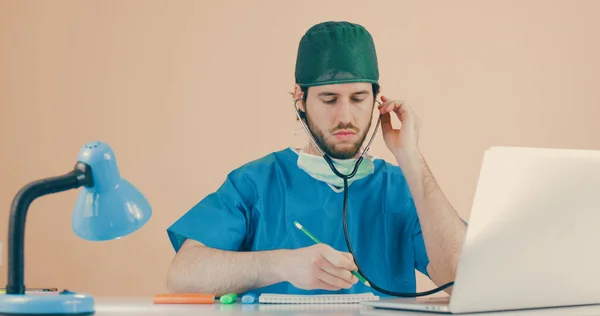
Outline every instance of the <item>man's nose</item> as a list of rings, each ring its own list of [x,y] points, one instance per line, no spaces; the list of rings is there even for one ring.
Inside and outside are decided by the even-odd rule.
[[[350,123],[352,121],[351,104],[347,101],[343,101],[338,105],[337,112],[337,118],[339,122],[339,123],[344,124]]]

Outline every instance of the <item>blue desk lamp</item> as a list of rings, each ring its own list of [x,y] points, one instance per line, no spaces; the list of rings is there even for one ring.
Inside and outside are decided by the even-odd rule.
[[[42,315],[46,314],[59,315],[90,315],[95,313],[95,306],[93,296],[87,294],[64,291],[57,295],[46,295],[26,294],[24,282],[24,237],[26,217],[29,206],[37,197],[83,187],[77,198],[72,217],[72,228],[76,235],[89,241],[105,241],[119,238],[134,232],[144,225],[151,216],[151,207],[146,199],[132,184],[121,178],[112,149],[107,144],[100,142],[91,142],[81,148],[74,170],[64,175],[40,180],[29,183],[17,193],[11,206],[8,237],[8,282],[5,295],[0,295],[0,315]]]

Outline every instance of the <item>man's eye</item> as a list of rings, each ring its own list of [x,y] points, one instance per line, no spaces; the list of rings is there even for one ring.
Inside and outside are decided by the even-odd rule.
[[[365,100],[363,99],[353,98],[352,100],[355,102],[362,102]]]
[[[333,100],[324,100],[323,102],[327,104],[332,104],[336,102],[336,99],[331,99]]]

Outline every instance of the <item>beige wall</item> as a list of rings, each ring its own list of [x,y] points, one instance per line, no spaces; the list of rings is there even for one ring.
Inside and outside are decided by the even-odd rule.
[[[70,229],[71,210],[77,193],[73,191],[36,200],[30,209],[26,235],[26,285],[31,286],[53,286],[104,295],[149,295],[165,291],[165,273],[173,254],[165,232],[166,227],[221,183],[228,171],[248,161],[291,144],[296,127],[290,98],[297,41],[308,27],[324,20],[349,20],[363,24],[374,34],[379,56],[383,91],[392,98],[405,99],[422,118],[421,148],[444,191],[463,217],[468,218],[483,150],[490,145],[509,145],[576,148],[600,148],[599,34],[599,1],[230,1],[4,1],[0,2],[0,238],[4,245],[0,284],[6,284],[6,244],[8,212],[13,195],[29,181],[70,171],[75,162],[79,147],[91,140],[104,140],[114,148],[122,174],[146,194],[155,211],[150,223],[137,233],[118,241],[97,244],[78,239]],[[372,151],[385,159],[391,159],[379,134]],[[419,290],[429,289],[433,284],[420,278]]]

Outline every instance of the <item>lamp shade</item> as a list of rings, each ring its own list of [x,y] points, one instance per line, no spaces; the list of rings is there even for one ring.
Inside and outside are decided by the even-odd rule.
[[[125,236],[139,229],[150,219],[152,212],[151,207],[146,198],[130,183],[126,180],[122,179],[116,163],[114,152],[105,142],[91,142],[82,147],[79,152],[78,161],[87,164],[91,169],[93,183],[92,187],[82,187],[75,204],[72,217],[72,227],[75,234],[81,238],[92,241],[103,241],[115,239]]]

